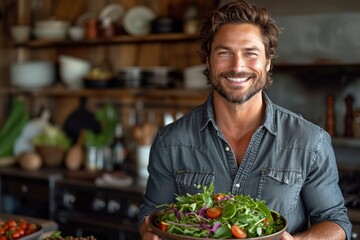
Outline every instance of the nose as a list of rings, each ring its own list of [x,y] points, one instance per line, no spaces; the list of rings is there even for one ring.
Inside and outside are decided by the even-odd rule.
[[[240,54],[236,54],[234,55],[233,64],[233,70],[237,72],[244,71],[245,67],[245,60],[241,54],[239,53]]]

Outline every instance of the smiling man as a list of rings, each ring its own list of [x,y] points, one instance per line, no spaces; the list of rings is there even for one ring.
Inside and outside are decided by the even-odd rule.
[[[211,13],[204,20],[201,31],[201,61],[208,67],[204,72],[213,90],[206,102],[182,118],[160,130],[152,146],[148,170],[150,174],[140,216],[140,233],[143,239],[160,239],[150,230],[147,216],[156,210],[160,204],[175,202],[176,195],[193,194],[201,192],[200,186],[208,186],[213,182],[217,192],[249,195],[254,198],[266,201],[268,207],[282,214],[288,221],[287,231],[282,235],[282,240],[300,239],[332,239],[337,240],[350,239],[351,227],[338,182],[338,175],[335,157],[330,137],[323,129],[304,119],[300,116],[272,103],[264,91],[272,84],[271,65],[276,56],[277,38],[280,31],[265,9],[261,9],[241,0],[230,3]]]

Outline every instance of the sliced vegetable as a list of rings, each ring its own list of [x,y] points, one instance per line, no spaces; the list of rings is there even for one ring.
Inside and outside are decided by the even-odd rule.
[[[216,197],[214,199],[215,201],[219,201],[224,199],[225,197],[225,195],[221,193],[216,194]]]
[[[208,208],[206,211],[207,216],[212,219],[214,219],[219,218],[222,214],[222,208],[220,207],[210,207],[212,208]]]
[[[231,230],[232,236],[235,238],[239,239],[243,239],[247,237],[247,236],[246,232],[236,225],[232,225]]]
[[[167,231],[167,224],[163,222],[160,222],[159,227],[162,231]]]

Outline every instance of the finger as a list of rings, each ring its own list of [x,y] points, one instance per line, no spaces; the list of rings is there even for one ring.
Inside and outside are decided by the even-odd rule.
[[[293,238],[289,233],[285,231],[282,235],[280,240],[293,240]]]

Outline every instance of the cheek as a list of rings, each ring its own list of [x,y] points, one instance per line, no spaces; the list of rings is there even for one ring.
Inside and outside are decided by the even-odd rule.
[[[219,72],[224,71],[228,71],[231,67],[232,65],[230,59],[226,58],[215,58],[217,59],[213,59],[212,63],[211,61],[211,66],[213,70]]]
[[[255,59],[248,61],[247,66],[247,67],[254,71],[260,73],[258,74],[263,74],[264,71],[267,72],[267,67],[268,69],[266,61],[263,61],[259,59]]]
[[[263,67],[262,61],[259,59],[251,59],[247,61],[247,66],[253,68],[258,69]]]

